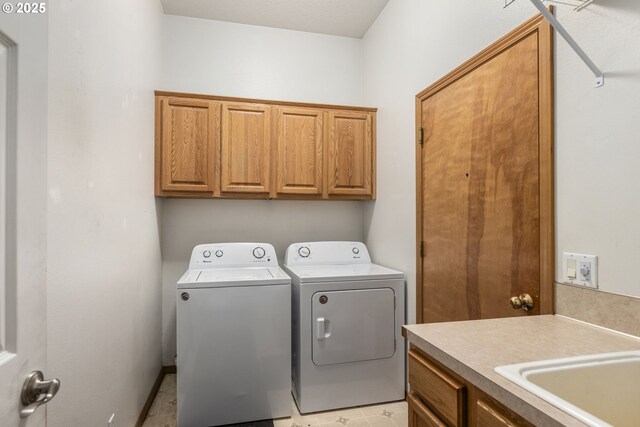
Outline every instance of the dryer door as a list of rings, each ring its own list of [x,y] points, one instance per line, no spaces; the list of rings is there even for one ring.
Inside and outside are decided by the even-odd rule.
[[[388,358],[393,356],[395,352],[395,292],[389,288],[317,292],[312,296],[313,348],[312,358],[315,365],[327,365]]]

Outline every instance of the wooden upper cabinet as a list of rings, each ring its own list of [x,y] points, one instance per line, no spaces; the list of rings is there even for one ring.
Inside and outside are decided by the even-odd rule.
[[[156,193],[177,191],[182,192],[204,192],[213,193],[215,189],[215,160],[219,131],[220,103],[204,100],[168,97],[160,99],[158,106],[162,116],[159,139],[160,147],[155,148],[160,151],[161,172],[157,178],[160,188],[156,188]]]
[[[328,139],[328,163],[327,167],[328,189],[328,195],[347,196],[369,196],[373,198],[375,194],[374,189],[375,166],[374,161],[374,130],[375,126],[373,115],[367,112],[337,111],[330,111],[328,115],[329,134]]]
[[[226,193],[265,193],[265,198],[269,191],[271,124],[271,106],[259,104],[224,103],[222,109],[221,176],[221,192]]]
[[[321,197],[323,190],[323,152],[324,132],[323,125],[324,111],[317,109],[286,107],[277,108],[276,135],[276,190],[276,194],[316,195]]]
[[[372,108],[285,102],[156,91],[156,129],[155,195],[165,197],[322,199],[361,200],[375,198],[375,140],[376,110]]]

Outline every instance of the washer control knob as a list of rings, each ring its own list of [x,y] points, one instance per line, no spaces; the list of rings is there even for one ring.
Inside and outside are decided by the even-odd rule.
[[[307,246],[303,246],[298,249],[298,253],[300,257],[305,258],[309,257],[310,255],[310,250]]]
[[[357,253],[358,255],[360,251],[359,250],[357,247],[353,247],[352,250],[353,253],[357,255]]]
[[[258,259],[260,259],[264,257],[266,253],[265,249],[261,247],[255,247],[253,251],[253,256]]]
[[[207,250],[203,251],[203,257],[205,258],[209,258],[211,255],[211,251]]]
[[[223,256],[223,252],[222,250],[218,250],[215,252],[215,256],[219,258]]]

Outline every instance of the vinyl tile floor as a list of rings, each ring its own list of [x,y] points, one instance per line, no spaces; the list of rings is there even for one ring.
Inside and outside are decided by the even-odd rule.
[[[393,402],[376,405],[307,414],[301,415],[292,399],[292,417],[274,420],[274,427],[408,427],[408,410],[406,401]],[[157,395],[153,402],[143,427],[176,427],[176,374],[170,374],[165,376]]]

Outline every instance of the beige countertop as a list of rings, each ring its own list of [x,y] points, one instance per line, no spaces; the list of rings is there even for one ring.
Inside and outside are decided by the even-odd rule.
[[[548,426],[584,426],[586,425],[494,372],[495,366],[574,356],[623,351],[640,350],[640,339],[557,315],[546,315],[471,321],[410,325],[402,326],[407,340],[480,389],[516,412],[535,425]]]

